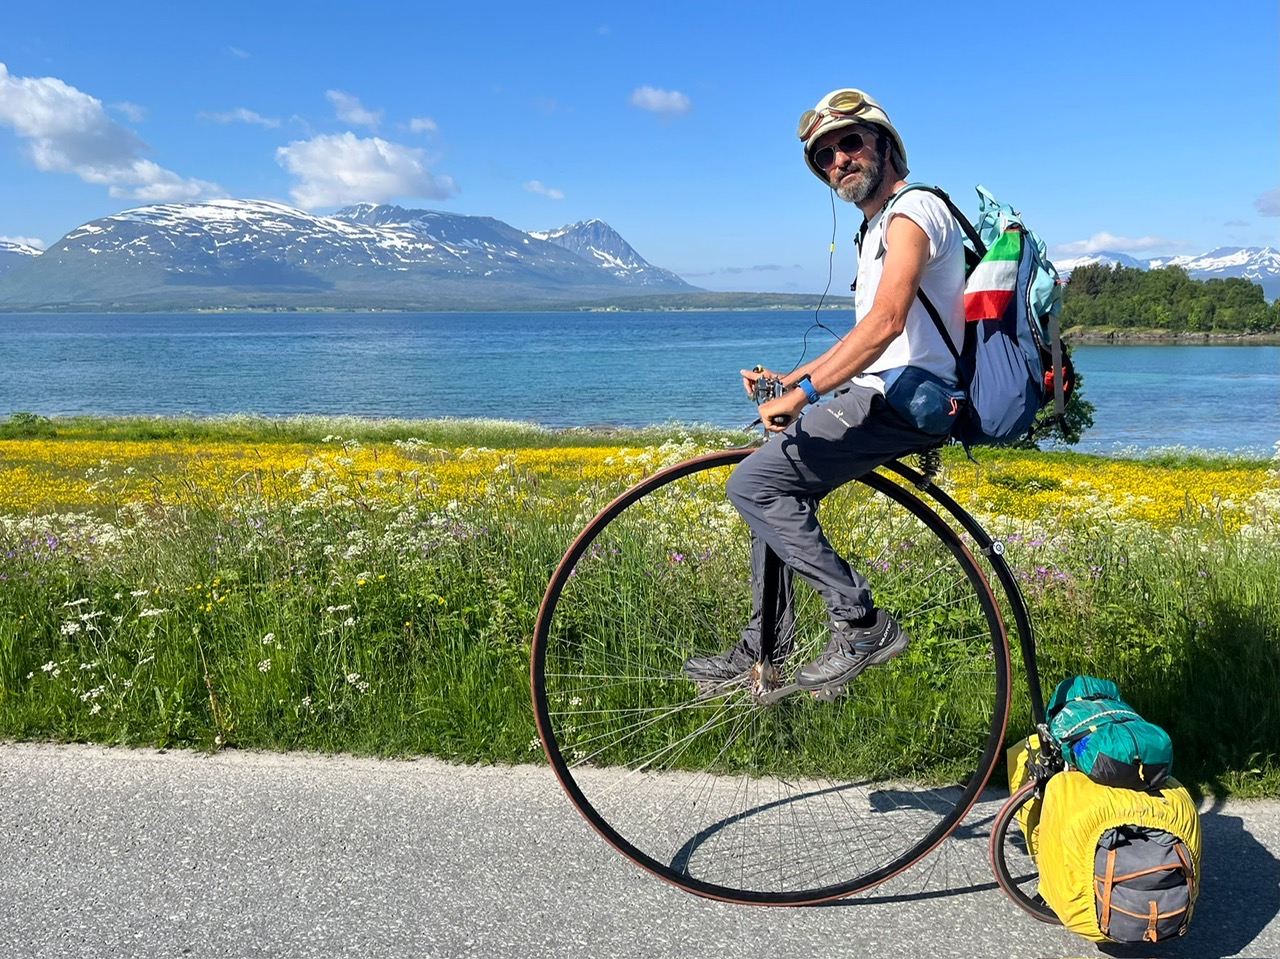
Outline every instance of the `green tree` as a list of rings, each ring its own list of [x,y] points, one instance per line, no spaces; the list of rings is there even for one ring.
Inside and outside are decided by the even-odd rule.
[[[1261,286],[1244,278],[1194,280],[1180,267],[1170,267],[1146,271],[1136,268],[1095,264],[1080,267],[1072,273],[1064,291],[1062,321],[1064,328],[1102,326],[1231,333],[1269,331],[1280,328],[1280,314],[1274,304],[1268,304]]]

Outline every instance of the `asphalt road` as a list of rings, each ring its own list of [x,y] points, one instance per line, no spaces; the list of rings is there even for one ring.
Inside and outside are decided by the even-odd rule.
[[[223,753],[212,756],[82,747],[0,744],[0,958],[82,957],[453,957],[457,956],[672,957],[930,957],[1062,959],[1102,955],[1092,943],[1024,916],[996,888],[986,863],[986,838],[1000,797],[981,803],[959,834],[912,871],[862,896],[817,908],[738,907],[693,897],[643,873],[604,844],[569,804],[546,768],[461,768],[432,761],[394,762],[315,756]],[[1191,931],[1175,944],[1110,952],[1120,956],[1278,959],[1280,950],[1280,802],[1230,803],[1204,809],[1204,886]]]

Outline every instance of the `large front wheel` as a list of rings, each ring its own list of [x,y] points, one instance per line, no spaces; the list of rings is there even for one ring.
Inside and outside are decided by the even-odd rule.
[[[828,495],[819,510],[832,546],[871,580],[876,604],[894,614],[913,640],[892,662],[867,669],[834,701],[796,691],[766,702],[744,685],[707,691],[684,677],[682,663],[732,647],[750,614],[750,533],[725,498],[724,481],[750,450],[731,450],[699,457],[659,472],[620,496],[591,521],[570,547],[547,588],[532,646],[532,687],[538,728],[550,763],[572,802],[608,842],[642,867],[693,893],[743,903],[801,904],[845,896],[882,882],[917,861],[955,829],[980,793],[998,758],[1009,710],[1009,650],[997,603],[974,559],[951,527],[902,483],[873,473]],[[825,608],[816,593],[797,583],[795,650],[781,667],[781,681],[820,652],[827,639]]]

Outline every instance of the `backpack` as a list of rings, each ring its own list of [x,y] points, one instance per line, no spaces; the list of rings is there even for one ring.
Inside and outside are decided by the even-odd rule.
[[[1061,748],[1064,761],[1099,783],[1135,790],[1149,790],[1161,787],[1171,774],[1173,751],[1170,736],[1160,727],[1146,721],[1122,699],[1115,683],[1088,676],[1074,676],[1062,681],[1056,688],[1046,709],[1049,731]]]
[[[1038,411],[1052,401],[1060,423],[1076,377],[1060,333],[1059,318],[1062,304],[1062,282],[1047,256],[1044,242],[1024,225],[1019,214],[979,185],[980,209],[976,228],[937,186],[908,184],[890,199],[885,216],[896,199],[911,190],[924,190],[942,199],[966,235],[965,332],[962,346],[958,351],[937,309],[921,289],[917,294],[956,361],[960,388],[967,394],[967,402],[957,417],[951,435],[965,446],[1012,444],[1031,436]]]
[[[1067,929],[1094,941],[1130,942],[1160,942],[1186,933],[1200,886],[1201,832],[1198,811],[1185,788],[1170,778],[1161,790],[1145,792],[1103,786],[1078,771],[1068,769],[1052,776],[1045,784],[1037,831],[1038,892]]]

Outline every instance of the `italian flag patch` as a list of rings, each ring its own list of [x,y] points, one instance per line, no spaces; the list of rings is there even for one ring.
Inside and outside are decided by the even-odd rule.
[[[966,282],[964,298],[966,321],[971,322],[1002,317],[1013,302],[1017,285],[1018,267],[1022,250],[1023,236],[1021,230],[1014,228],[1004,231],[973,270]]]

